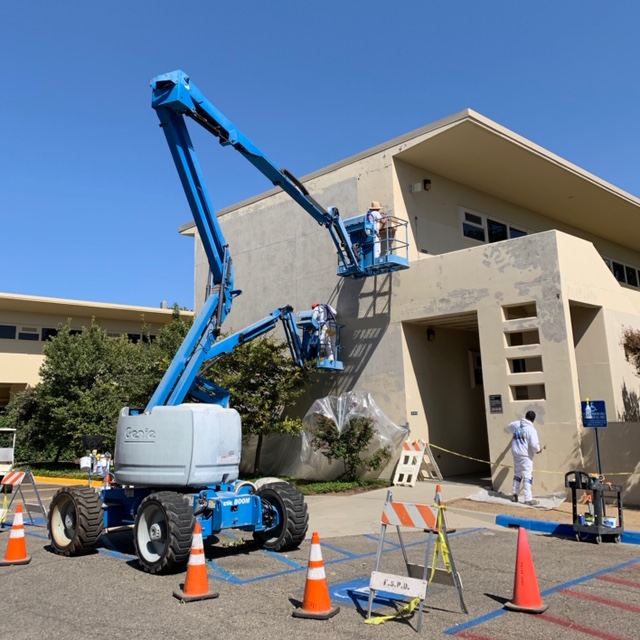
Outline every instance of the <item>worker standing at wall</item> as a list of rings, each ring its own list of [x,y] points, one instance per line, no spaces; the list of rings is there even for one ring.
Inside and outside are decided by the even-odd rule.
[[[318,332],[319,346],[319,357],[322,359],[327,359],[331,362],[334,361],[336,354],[335,342],[337,333],[337,312],[331,305],[314,302],[312,305],[312,321],[314,326]]]
[[[514,463],[514,475],[512,497],[513,503],[518,501],[522,481],[524,481],[524,491],[525,505],[534,506],[539,502],[533,499],[532,492],[533,457],[541,451],[538,435],[533,423],[536,417],[535,411],[527,411],[524,418],[514,421],[508,425],[508,430],[512,435],[512,442],[511,447]]]

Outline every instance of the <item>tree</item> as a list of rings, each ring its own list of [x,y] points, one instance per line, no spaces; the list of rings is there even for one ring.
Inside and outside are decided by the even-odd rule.
[[[258,441],[254,463],[254,473],[259,474],[261,450],[264,436],[275,434],[299,434],[303,427],[301,419],[289,417],[285,411],[303,392],[309,380],[309,371],[306,367],[300,368],[291,360],[287,343],[267,337],[257,339],[239,346],[231,352],[218,357],[207,370],[206,377],[230,392],[230,405],[238,411],[242,419],[243,431],[243,439],[246,443],[252,436],[258,436]]]
[[[18,456],[22,458],[51,457],[58,461],[62,455],[74,456],[82,452],[82,435],[102,435],[111,447],[114,443],[119,411],[124,406],[145,406],[167,367],[180,335],[185,336],[188,326],[174,306],[174,316],[171,323],[160,331],[157,341],[151,343],[147,326],[142,329],[143,340],[134,344],[125,336],[117,338],[110,337],[94,321],[80,333],[72,333],[68,324],[58,327],[58,334],[44,346],[44,361],[40,370],[41,381],[34,387],[12,399],[1,422],[9,426],[18,426]]]
[[[315,417],[316,429],[312,434],[311,446],[323,454],[329,461],[342,460],[345,467],[344,478],[349,481],[357,480],[359,468],[365,471],[382,469],[390,460],[392,452],[388,446],[381,449],[369,456],[363,458],[363,453],[367,450],[375,433],[374,419],[363,416],[356,416],[351,418],[341,431],[338,427],[334,419],[317,413]]]
[[[621,343],[623,347],[626,359],[632,363],[636,370],[636,373],[640,375],[640,330],[627,328],[623,330]]]
[[[621,344],[623,346],[626,359],[634,366],[637,375],[640,375],[640,330],[630,329],[628,328],[623,331]],[[635,391],[629,391],[625,382],[622,389],[623,412],[618,414],[618,419],[623,421],[635,422],[640,421],[640,399]]]

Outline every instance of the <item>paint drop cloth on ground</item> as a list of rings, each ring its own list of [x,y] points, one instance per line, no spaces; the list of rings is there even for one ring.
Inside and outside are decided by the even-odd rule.
[[[546,496],[534,496],[534,499],[538,501],[538,505],[532,506],[524,504],[524,497],[520,496],[518,504],[511,501],[511,495],[507,495],[496,491],[484,489],[480,489],[478,492],[467,497],[467,499],[478,502],[484,502],[500,504],[508,504],[514,507],[521,507],[525,509],[536,509],[549,510],[557,508],[566,500],[566,493],[556,493]]]

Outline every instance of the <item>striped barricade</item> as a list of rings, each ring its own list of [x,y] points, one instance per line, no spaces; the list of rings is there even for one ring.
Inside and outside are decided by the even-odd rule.
[[[394,485],[409,486],[414,487],[423,462],[425,448],[425,444],[420,441],[416,441],[412,442],[407,440],[403,444],[403,448],[396,469],[393,482]]]
[[[462,611],[467,612],[462,593],[462,583],[456,570],[443,519],[444,507],[440,503],[433,507],[425,504],[394,502],[389,490],[381,516],[381,529],[375,565],[370,578],[367,620],[371,619],[372,606],[377,590],[387,591],[411,600],[409,607],[410,612],[417,608],[418,614],[417,632],[421,632],[424,604],[429,583],[435,582],[456,587]],[[380,571],[380,567],[384,548],[387,526],[395,526],[406,568],[406,575],[387,574]],[[418,529],[427,533],[423,563],[413,563],[409,561],[409,556],[402,536],[401,527]],[[442,570],[437,567],[439,557],[443,557],[445,566]],[[435,548],[432,541],[435,536]]]

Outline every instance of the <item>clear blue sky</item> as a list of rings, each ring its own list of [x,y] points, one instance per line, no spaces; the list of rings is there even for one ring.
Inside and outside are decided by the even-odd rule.
[[[546,0],[528,1],[330,0],[306,3],[302,0],[166,1],[27,0],[1,3],[0,12],[0,58],[2,62],[0,169],[0,291],[157,307],[161,300],[193,307],[193,241],[177,234],[177,228],[192,218],[151,103],[150,79],[161,73],[183,68],[205,95],[273,161],[300,176],[469,107],[635,195],[640,195],[640,92],[638,79],[640,4],[634,1]],[[220,148],[215,139],[196,127],[190,128],[216,210],[271,187],[264,177],[233,150]],[[239,288],[252,274],[236,274]]]

